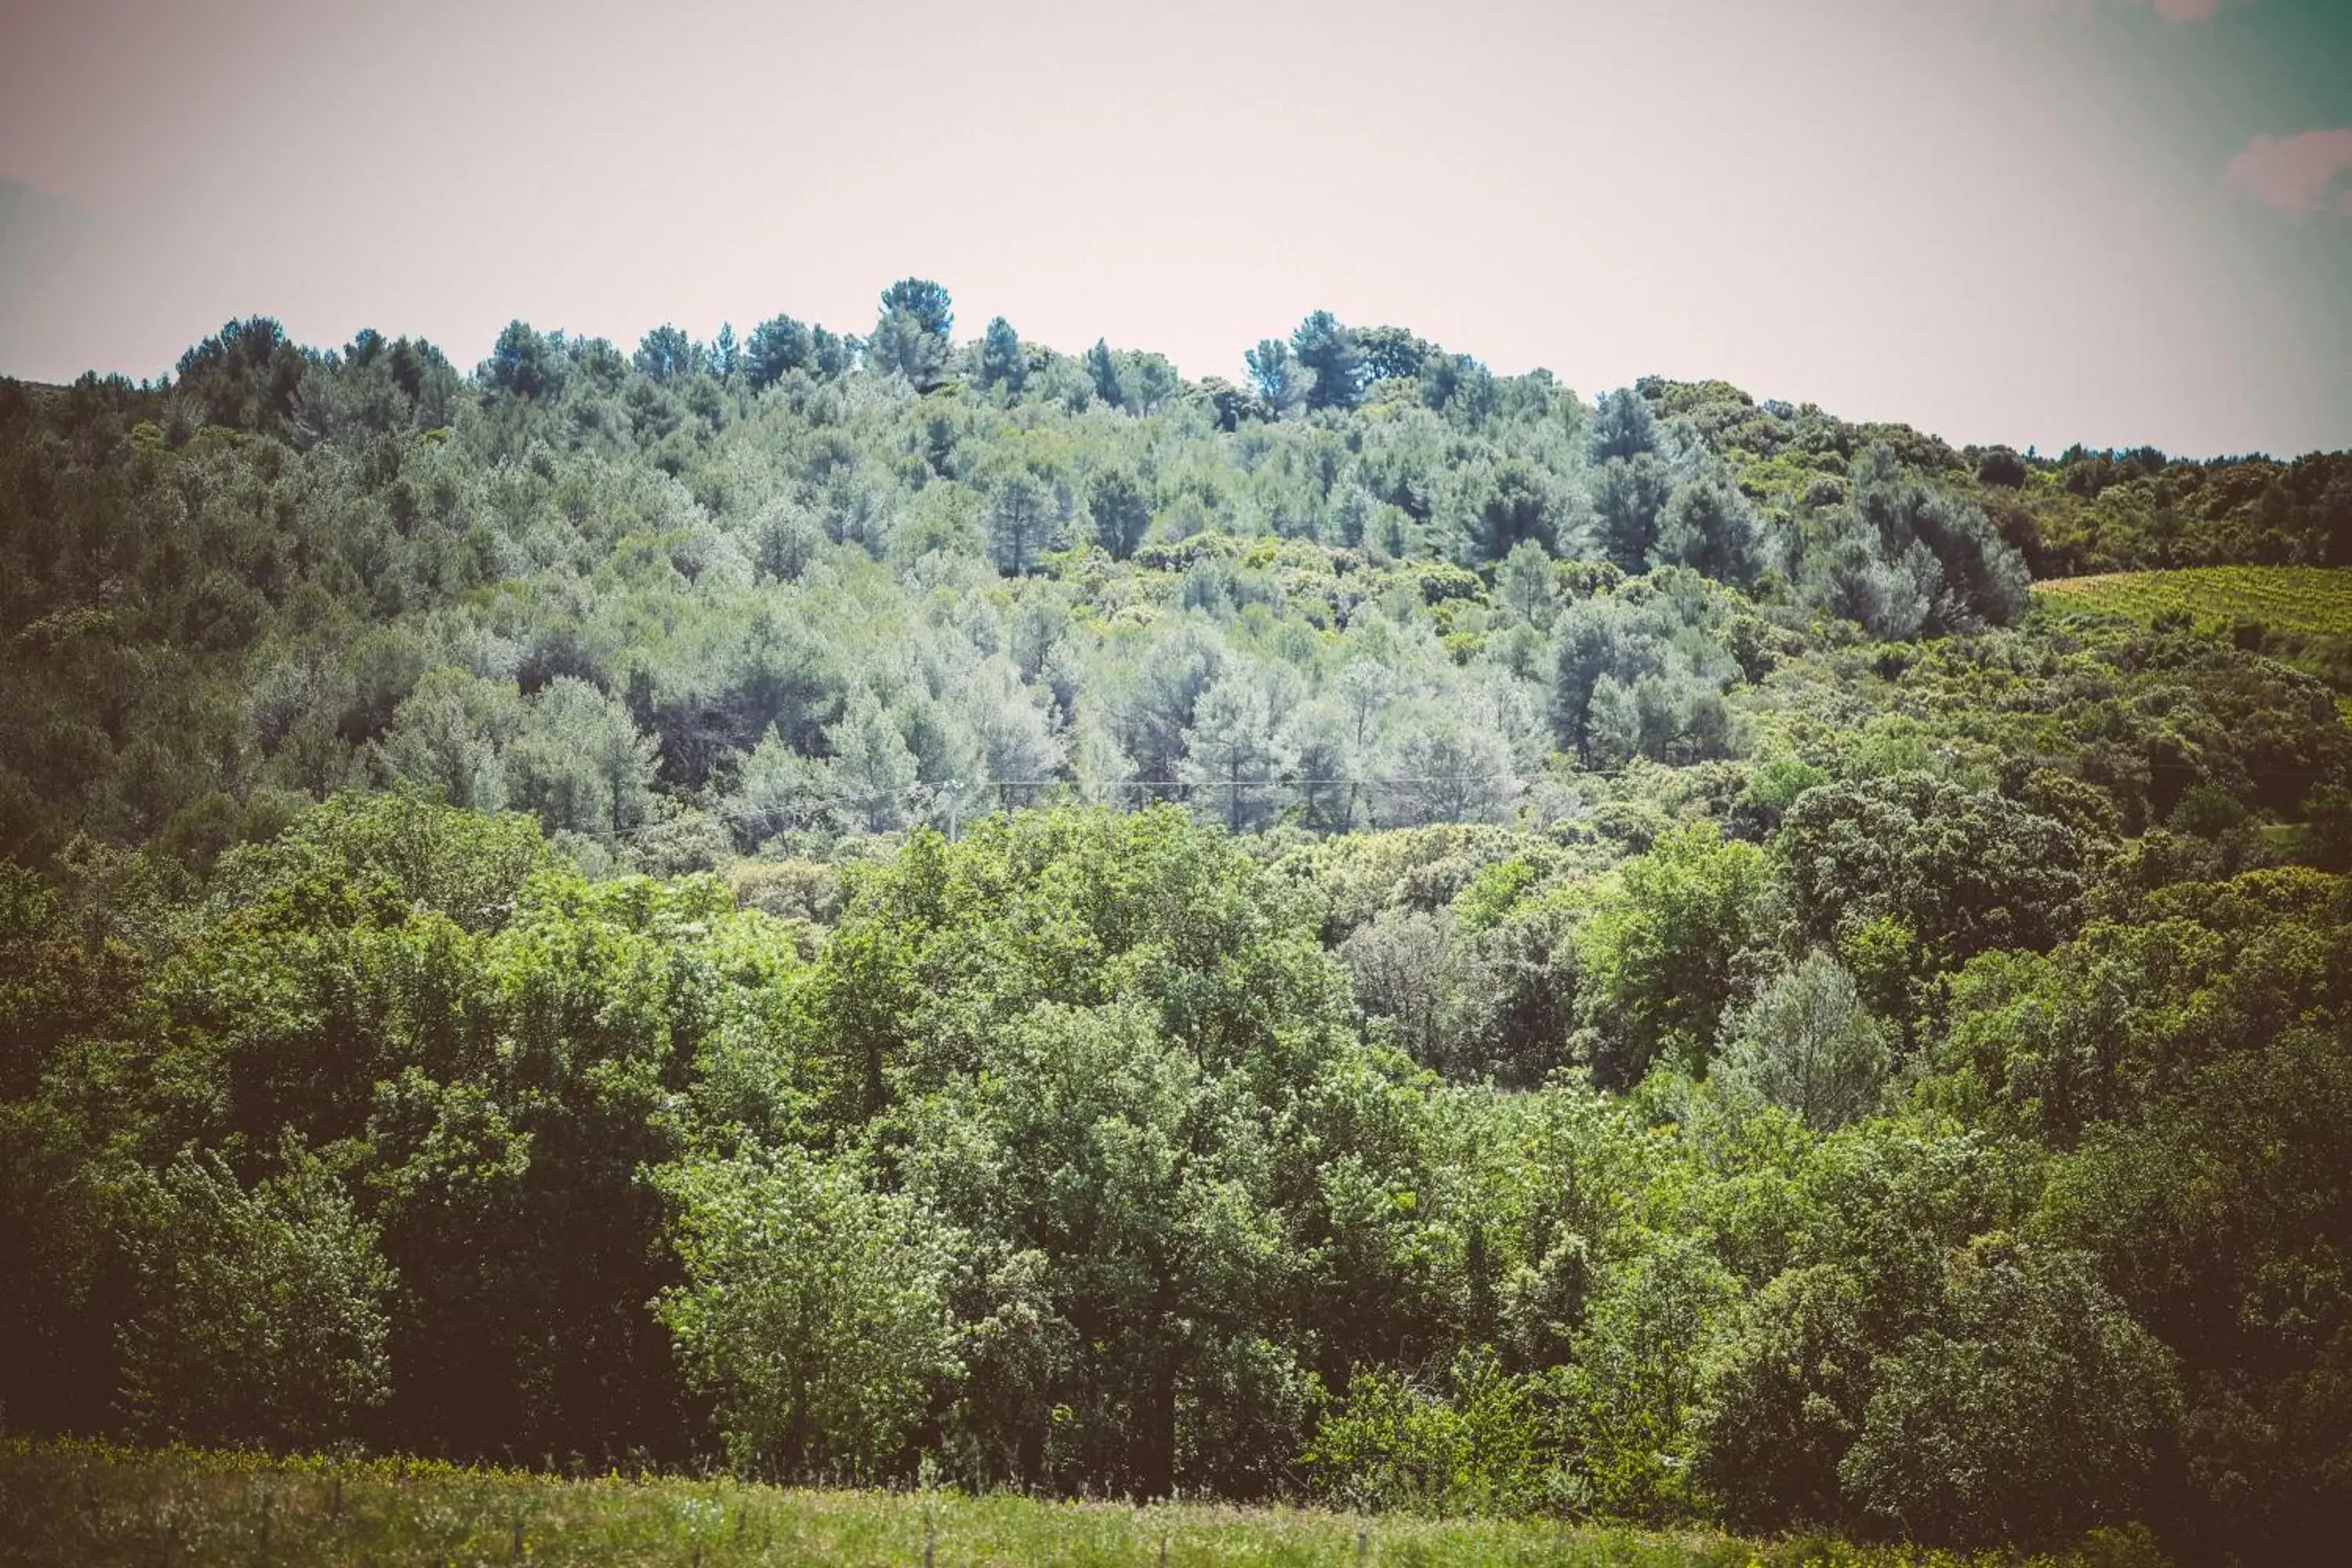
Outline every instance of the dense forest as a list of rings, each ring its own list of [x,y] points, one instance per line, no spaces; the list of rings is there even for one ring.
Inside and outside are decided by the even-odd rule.
[[[2129,1528],[2180,1561],[2331,1561],[2352,1514],[2352,630],[2306,617],[2125,616],[2034,579],[2196,565],[2352,567],[2352,454],[2184,461],[2158,452],[1979,450],[1705,384],[1649,380],[1597,396],[1324,312],[1253,348],[1230,383],[1102,342],[1071,358],[995,321],[960,344],[946,289],[908,279],[861,337],[779,317],[706,344],[663,326],[634,350],[512,324],[470,374],[411,339],[303,349],[265,318],[230,323],[163,382],[0,389],[0,1427],[473,1458],[562,1468],[723,1463],[753,1476],[1632,1521],[2039,1548]]]

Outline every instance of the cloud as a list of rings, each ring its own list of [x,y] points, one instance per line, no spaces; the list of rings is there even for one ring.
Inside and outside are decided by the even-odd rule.
[[[2212,19],[2219,8],[2219,0],[2154,0],[2154,7],[2159,16],[2170,21],[2200,21]]]
[[[2283,138],[2257,137],[2230,162],[2224,181],[2273,209],[2300,218],[2326,212],[2352,213],[2352,128],[2309,131]]]

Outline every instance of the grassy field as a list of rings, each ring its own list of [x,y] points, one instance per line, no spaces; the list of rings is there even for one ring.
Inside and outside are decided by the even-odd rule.
[[[1337,1513],[1211,1506],[1044,1502],[1022,1499],[792,1489],[670,1479],[560,1479],[533,1474],[389,1461],[282,1460],[241,1454],[136,1450],[18,1441],[0,1445],[0,1563],[197,1568],[206,1565],[563,1563],[724,1568],[733,1564],[839,1565],[843,1568],[1088,1565],[1346,1568],[1355,1564],[1448,1568],[1601,1568],[1841,1564],[1912,1568],[2007,1561],[1808,1541],[1768,1542],[1563,1526],[1359,1519]],[[2117,1539],[2068,1562],[2118,1568],[2158,1561]]]
[[[2187,611],[2196,626],[2227,630],[2241,619],[2258,621],[2273,636],[2352,640],[2352,570],[2301,566],[2226,566],[2105,574],[2043,581],[2034,584],[2034,594],[2053,608],[2090,609],[2120,615],[2147,625],[2168,612]]]

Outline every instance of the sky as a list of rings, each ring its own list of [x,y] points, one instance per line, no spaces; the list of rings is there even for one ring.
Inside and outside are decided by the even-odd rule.
[[[1711,377],[1855,418],[1902,420],[1965,444],[2155,446],[2189,456],[2352,447],[2352,0],[1402,0],[778,4],[496,0],[357,5],[325,0],[5,0],[0,27],[0,374],[62,382],[89,368],[148,379],[230,318],[272,314],[300,342],[333,347],[364,328],[427,337],[469,369],[509,319],[630,344],[665,321],[704,337],[781,312],[862,332],[888,281],[924,275],[952,290],[961,338],[1002,313],[1027,338],[1076,353],[1096,341],[1168,353],[1186,374],[1240,377],[1242,352],[1322,308],[1354,324],[1397,323],[1510,374],[1542,365],[1587,395],[1649,374]]]

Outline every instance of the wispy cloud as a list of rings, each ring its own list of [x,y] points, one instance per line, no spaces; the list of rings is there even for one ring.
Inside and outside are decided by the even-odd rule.
[[[2229,163],[2224,181],[2267,205],[2293,216],[2308,217],[2326,212],[2352,213],[2352,128],[2309,131],[2283,138],[2257,137]]]

